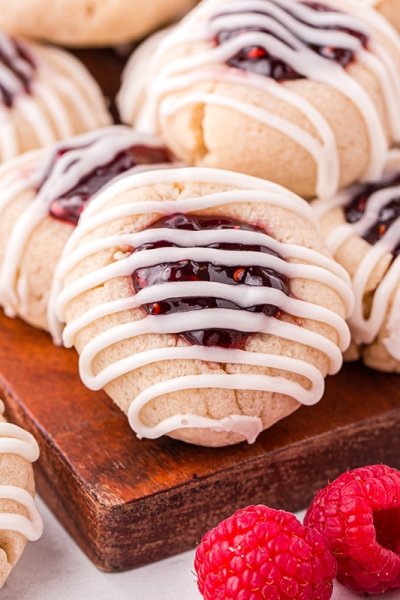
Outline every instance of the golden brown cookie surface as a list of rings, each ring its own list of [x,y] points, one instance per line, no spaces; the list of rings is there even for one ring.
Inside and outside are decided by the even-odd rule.
[[[62,139],[109,124],[112,120],[99,87],[81,62],[64,50],[31,43],[19,38],[13,38],[0,31],[0,162],[10,159],[20,154],[39,147],[48,146]]]
[[[359,2],[340,0],[330,3],[309,3],[264,0],[254,12],[248,10],[247,2],[208,0],[195,9],[182,23],[168,32],[160,41],[148,40],[134,54],[127,68],[119,99],[120,111],[124,122],[137,124],[141,129],[159,132],[178,156],[190,164],[228,169],[272,180],[304,196],[329,197],[342,187],[368,174],[372,179],[381,175],[386,148],[399,136],[399,118],[395,107],[399,100],[399,92],[393,79],[393,69],[400,74],[400,44],[396,33],[379,14]]]
[[[324,375],[341,367],[339,346],[347,346],[348,333],[344,323],[345,305],[353,302],[344,273],[332,260],[317,235],[309,206],[303,200],[268,182],[219,170],[194,168],[148,172],[132,176],[110,187],[91,204],[71,239],[70,250],[61,263],[61,275],[65,280],[65,288],[58,300],[58,310],[68,323],[63,339],[68,346],[74,344],[81,354],[80,370],[84,383],[93,389],[103,388],[129,416],[130,424],[140,437],[156,437],[165,434],[202,445],[227,445],[246,439],[253,442],[258,433],[297,408],[301,403],[312,404],[321,397]]]

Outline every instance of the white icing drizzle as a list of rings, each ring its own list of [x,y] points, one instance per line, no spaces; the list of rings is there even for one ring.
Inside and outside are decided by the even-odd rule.
[[[30,54],[26,52],[26,57],[22,56],[19,51],[22,45],[18,48],[14,40],[6,35],[4,32],[0,32],[0,82],[2,87],[1,94],[4,100],[8,94],[11,99],[18,94],[25,93],[27,86],[34,76],[35,70],[34,62],[30,59]]]
[[[394,260],[380,282],[375,291],[369,316],[365,319],[363,307],[368,282],[379,261],[386,255],[393,252],[400,242],[400,218],[397,218],[386,230],[383,236],[371,247],[358,266],[353,277],[352,285],[355,299],[355,307],[348,321],[353,339],[358,344],[370,344],[374,341],[382,327],[388,309],[390,296],[396,291],[389,315],[387,326],[387,337],[383,339],[383,343],[390,355],[400,361],[400,320],[399,316],[400,312],[400,260],[399,256]],[[361,237],[377,222],[380,210],[386,206],[392,199],[400,197],[400,185],[394,185],[376,191],[369,196],[362,216],[355,224],[344,223],[336,227],[327,235],[325,242],[334,255],[349,238],[356,235]],[[327,201],[313,201],[313,208],[320,219],[329,212],[336,207],[345,207],[363,188],[359,185],[354,185],[343,191],[337,196]],[[400,172],[400,151],[392,150],[388,156],[385,176],[382,182]]]
[[[36,541],[41,537],[43,530],[43,523],[41,517],[34,500],[30,493],[23,489],[15,486],[0,486],[0,499],[12,500],[17,502],[26,508],[28,512],[29,518],[19,514],[9,513],[4,513],[0,514],[0,530],[6,530],[17,531],[30,541]]]
[[[383,124],[371,99],[362,86],[338,64],[319,55],[307,47],[306,43],[351,49],[357,59],[376,75],[381,86],[390,123],[392,140],[400,140],[400,117],[397,108],[400,101],[400,89],[398,69],[389,54],[371,35],[370,29],[377,29],[394,43],[400,54],[400,45],[380,15],[375,20],[375,12],[365,7],[357,8],[360,3],[338,1],[339,6],[350,13],[316,11],[296,0],[205,0],[175,28],[163,36],[158,36],[159,43],[144,75],[144,89],[138,88],[135,76],[140,69],[139,61],[143,60],[147,44],[154,46],[152,41],[145,43],[138,56],[134,54],[127,67],[118,100],[122,117],[125,122],[131,122],[133,117],[139,129],[154,132],[163,128],[166,119],[184,107],[193,104],[210,104],[229,107],[283,133],[305,149],[314,158],[317,168],[317,196],[327,198],[337,193],[340,174],[338,150],[332,129],[322,114],[307,100],[285,86],[285,82],[279,83],[263,75],[228,67],[225,63],[240,50],[246,47],[261,47],[281,59],[303,76],[333,87],[352,102],[363,116],[370,141],[370,162],[364,178],[373,180],[381,175],[387,150],[387,142]],[[202,81],[221,81],[256,87],[293,106],[302,113],[318,132],[319,139],[287,119],[280,117],[250,103],[216,93],[181,92]],[[203,42],[204,49],[193,55],[172,60],[160,69],[158,65],[165,55],[175,47],[184,42]],[[212,41],[219,31],[253,26],[264,27],[273,34],[249,31],[215,46]],[[343,31],[314,28],[325,25],[334,25],[362,32],[370,38],[367,51],[356,37]]]
[[[43,161],[43,152],[35,152],[16,159],[11,168],[8,164],[0,171],[0,218],[5,209],[23,192],[41,187],[34,200],[18,218],[8,239],[3,263],[0,267],[0,302],[8,316],[23,315],[27,305],[26,290],[26,283],[19,271],[22,256],[29,237],[37,225],[48,216],[51,202],[75,187],[85,175],[94,171],[97,166],[107,164],[121,151],[135,145],[145,145],[149,147],[163,147],[162,142],[152,136],[138,133],[124,126],[111,126],[75,137],[58,143],[47,153]],[[51,290],[48,315],[49,327],[56,343],[60,343],[60,325],[54,316],[55,292]],[[69,149],[55,160],[59,149]],[[141,169],[139,164],[136,170]]]
[[[34,437],[28,432],[20,427],[17,426],[10,423],[0,422],[0,453],[10,453],[17,454],[30,462],[35,462],[39,457],[39,447]]]
[[[29,81],[29,91],[26,90],[23,83],[8,66],[0,61],[0,84],[5,87],[13,99],[11,108],[0,106],[0,147],[2,160],[10,159],[21,152],[19,137],[14,121],[14,111],[18,112],[32,130],[39,146],[49,146],[61,138],[72,136],[76,132],[74,122],[78,116],[81,130],[91,130],[109,124],[111,119],[107,111],[99,88],[84,67],[72,56],[58,49],[41,46],[18,40],[18,45],[29,58],[31,62],[19,56],[14,41],[5,34],[0,32],[0,51],[5,55],[16,70],[24,75]]]
[[[20,514],[8,513],[0,513],[0,530],[16,531],[23,535],[30,541],[36,541],[42,535],[43,527],[43,523],[40,515],[35,503],[34,499],[29,492],[22,488],[10,485],[0,485],[0,499],[13,500],[26,508],[28,512],[28,518]],[[20,456],[29,462],[33,462],[37,460],[39,456],[39,448],[35,439],[30,433],[15,425],[4,422],[0,422],[0,454],[15,454]],[[4,408],[4,404],[1,400],[2,408]]]
[[[93,361],[101,351],[120,341],[146,334],[177,334],[189,330],[217,328],[270,334],[318,349],[329,358],[329,373],[337,372],[342,362],[340,349],[348,348],[349,332],[344,320],[331,310],[289,296],[272,288],[190,281],[186,282],[168,282],[143,289],[131,297],[119,299],[93,307],[67,325],[63,333],[64,345],[71,346],[80,330],[102,317],[175,297],[203,296],[227,299],[244,308],[261,304],[273,304],[294,317],[327,323],[338,332],[338,346],[322,335],[300,326],[258,313],[218,308],[156,316],[148,315],[137,320],[112,327],[94,338],[85,346],[80,357],[80,376],[89,389],[99,390],[118,377],[146,365],[167,360],[199,360],[224,364],[253,365],[295,373],[309,380],[309,389],[284,377],[248,374],[233,375],[223,374],[186,376],[159,382],[143,391],[131,403],[128,415],[131,426],[139,437],[154,438],[177,429],[190,427],[209,428],[218,431],[237,431],[252,442],[262,428],[260,418],[236,415],[220,420],[192,414],[176,415],[163,421],[154,427],[146,427],[139,416],[143,406],[159,395],[192,388],[222,388],[236,390],[259,390],[286,394],[307,405],[315,404],[323,395],[324,383],[320,371],[305,361],[283,356],[216,347],[186,346],[161,348],[140,352],[112,364],[96,374],[93,369]],[[56,278],[60,287],[69,271],[84,259],[104,249],[123,247],[138,247],[143,244],[162,240],[179,243],[179,247],[166,247],[134,253],[116,253],[113,263],[89,273],[66,286],[57,298],[58,319],[63,320],[67,304],[82,293],[117,277],[129,277],[139,267],[191,259],[229,266],[252,265],[271,268],[291,279],[299,278],[322,282],[339,292],[349,314],[354,306],[348,276],[337,263],[313,250],[293,244],[280,242],[263,233],[238,229],[191,231],[156,228],[137,232],[111,235],[86,242],[83,237],[100,225],[111,222],[122,216],[188,213],[235,204],[261,204],[281,207],[313,222],[314,217],[308,204],[281,186],[245,175],[213,169],[187,168],[140,173],[124,178],[99,194],[83,213],[79,226],[69,240],[57,270]],[[107,207],[107,202],[120,194],[148,185],[191,182],[220,184],[240,188],[182,200],[169,201],[147,200]],[[276,256],[259,252],[225,250],[203,247],[216,242],[265,246],[280,255]]]

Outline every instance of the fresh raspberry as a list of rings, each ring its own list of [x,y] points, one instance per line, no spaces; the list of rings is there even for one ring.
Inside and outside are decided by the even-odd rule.
[[[245,508],[238,511],[231,517],[223,521],[214,529],[207,532],[196,551],[195,566],[198,577],[198,587],[205,600],[278,600],[282,599],[301,600],[328,600],[332,593],[332,581],[336,573],[336,562],[319,532],[304,527],[293,514],[259,505]]]
[[[356,469],[343,474],[317,494],[306,515],[304,524],[322,533],[338,563],[338,581],[354,591],[361,593],[365,592],[376,594],[400,588],[400,471],[383,465],[376,465]]]

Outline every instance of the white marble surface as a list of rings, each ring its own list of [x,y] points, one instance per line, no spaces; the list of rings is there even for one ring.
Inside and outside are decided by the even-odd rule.
[[[38,506],[44,520],[45,528],[42,538],[37,542],[29,544],[19,563],[13,571],[0,593],[1,600],[201,600],[195,581],[193,566],[194,550],[145,567],[121,574],[109,574],[98,571],[75,544],[39,497]],[[338,584],[335,588],[332,600],[356,600],[361,597],[350,592]],[[400,592],[387,594],[388,600],[400,600]],[[301,520],[304,512],[296,514]]]

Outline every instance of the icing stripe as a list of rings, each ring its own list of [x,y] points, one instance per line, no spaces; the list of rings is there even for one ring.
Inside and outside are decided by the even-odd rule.
[[[114,277],[130,276],[135,270],[164,262],[177,262],[181,260],[207,261],[216,264],[228,266],[241,266],[254,265],[277,270],[287,278],[302,278],[318,281],[338,290],[351,306],[352,298],[346,283],[324,269],[313,265],[296,264],[288,263],[277,257],[256,252],[225,250],[216,250],[212,248],[192,248],[166,247],[135,254],[129,256],[89,274],[71,285],[59,295],[57,302],[57,313],[61,319],[65,305],[75,296],[91,288],[102,284]]]
[[[81,377],[87,387],[93,390],[100,390],[117,376],[121,376],[135,369],[166,360],[199,360],[218,363],[223,359],[225,364],[242,364],[272,368],[294,372],[310,380],[312,388],[305,390],[302,386],[295,384],[295,391],[291,394],[299,401],[303,400],[303,404],[314,404],[322,397],[324,386],[324,379],[320,371],[312,365],[301,360],[292,358],[239,350],[228,350],[220,348],[210,347],[191,346],[190,348],[178,347],[158,348],[142,352],[120,360],[113,365],[102,370],[99,374],[95,375],[90,365],[82,361]]]
[[[224,243],[239,243],[245,245],[263,245],[267,244],[268,248],[280,255],[284,259],[290,259],[295,253],[296,257],[306,262],[311,262],[316,265],[329,270],[348,284],[350,284],[350,277],[343,267],[330,258],[311,249],[293,244],[280,242],[265,233],[258,233],[253,231],[237,230],[233,233],[229,230],[212,230],[196,231],[180,230],[179,245],[185,247],[207,246],[217,242]],[[174,233],[168,228],[155,228],[136,232],[110,236],[86,242],[84,247],[77,251],[72,249],[74,245],[70,244],[70,254],[66,255],[58,270],[58,274],[61,279],[81,260],[99,251],[116,246],[126,246],[134,248],[150,242],[156,242],[162,240],[173,243],[176,239]]]
[[[35,439],[30,433],[17,426],[10,423],[0,422],[0,453],[8,453],[17,454],[30,462],[35,462],[39,457],[39,448]]]
[[[166,298],[206,296],[230,300],[243,308],[263,304],[271,304],[292,315],[301,318],[309,319],[328,324],[339,332],[339,346],[343,349],[347,348],[350,342],[349,332],[342,318],[328,309],[316,305],[306,304],[301,301],[287,296],[280,291],[269,288],[261,288],[243,285],[233,286],[227,286],[223,284],[208,282],[189,282],[185,283],[170,283],[143,289],[133,297],[104,304],[93,308],[67,326],[63,332],[64,345],[71,347],[74,343],[74,337],[79,330],[101,317],[121,311],[134,309],[148,303],[159,302]]]
[[[9,485],[0,485],[0,499],[11,500],[16,501],[27,509],[29,518],[19,514],[9,513],[0,513],[0,530],[16,531],[23,535],[30,541],[35,541],[40,538],[43,530],[43,523],[35,503],[34,499],[29,492],[22,488]],[[30,462],[36,461],[39,456],[39,448],[35,439],[30,433],[15,425],[4,422],[0,422],[0,454],[15,454]],[[4,404],[1,400],[0,408],[2,413],[4,410]]]
[[[235,311],[219,308],[217,309],[205,309],[169,315],[149,316],[137,321],[117,326],[100,334],[93,340],[87,344],[81,354],[81,363],[83,367],[82,373],[100,351],[116,343],[137,336],[152,333],[164,334],[179,333],[184,331],[200,329],[234,329],[238,331],[253,333],[262,333],[275,336],[315,348],[330,358],[329,374],[336,374],[342,365],[342,357],[338,346],[322,335],[294,324],[281,321],[263,314],[242,312],[239,321]]]
[[[17,502],[26,508],[29,515],[29,519],[22,515],[11,513],[4,513],[0,514],[0,530],[6,530],[17,531],[30,541],[37,541],[41,536],[43,532],[43,522],[32,496],[24,489],[14,486],[0,486],[0,499],[12,500]]]

